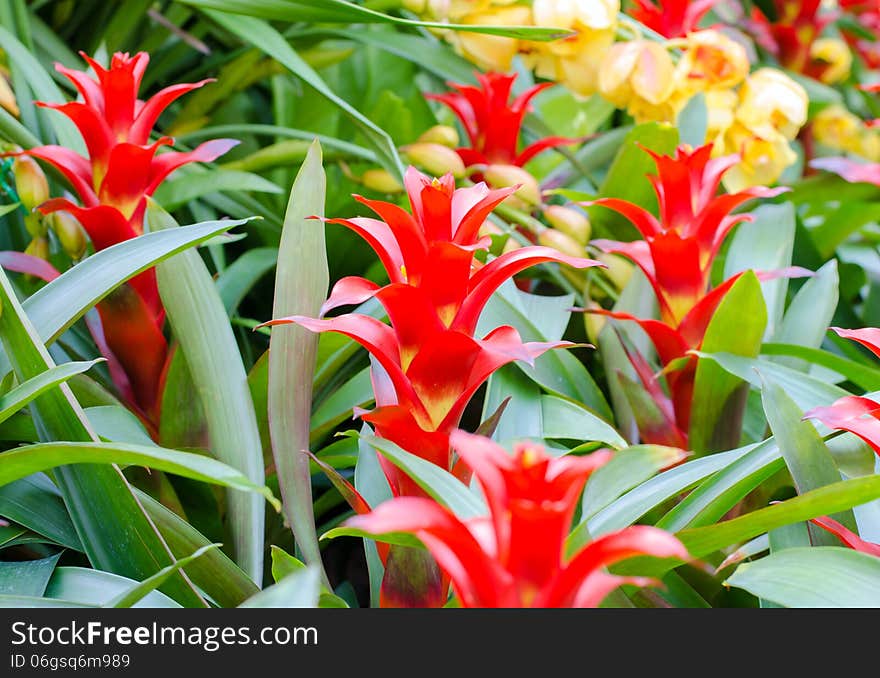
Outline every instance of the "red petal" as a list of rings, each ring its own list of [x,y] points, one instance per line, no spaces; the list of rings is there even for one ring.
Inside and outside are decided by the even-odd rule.
[[[214,81],[213,77],[194,83],[178,84],[167,87],[161,90],[145,102],[138,112],[129,131],[127,139],[130,143],[142,145],[149,143],[150,134],[158,118],[165,109],[179,97]]]
[[[601,537],[585,546],[568,564],[554,583],[546,598],[546,606],[551,607],[566,606],[579,596],[580,588],[591,574],[602,568],[636,555],[646,555],[662,558],[677,558],[688,561],[690,555],[680,541],[673,535],[663,530],[648,526],[636,525]]]
[[[830,428],[848,431],[863,439],[880,456],[880,404],[868,398],[855,396],[844,396],[836,401],[829,407],[819,407],[812,409],[804,414],[804,419],[811,418],[817,419]]]
[[[344,225],[362,237],[377,254],[391,282],[406,283],[406,277],[404,273],[405,265],[402,251],[389,226],[385,222],[369,218],[355,218],[353,219],[321,219],[326,223]]]
[[[329,297],[321,307],[318,316],[323,317],[329,311],[341,306],[359,304],[364,302],[373,297],[380,288],[377,284],[369,280],[356,276],[347,276],[337,281]]]
[[[118,141],[103,116],[100,110],[79,102],[73,102],[62,104],[54,104],[38,102],[36,105],[58,111],[70,119],[77,128],[86,145],[92,164],[97,166],[99,175],[105,171],[108,163],[111,150]]]
[[[423,542],[452,581],[457,594],[464,607],[493,607],[498,606],[504,588],[511,584],[498,564],[487,556],[466,525],[450,512],[432,500],[414,497],[399,497],[381,504],[368,515],[354,517],[346,521],[347,525],[377,536],[398,532],[413,533]]]
[[[594,201],[576,203],[582,206],[587,207],[596,205],[605,207],[613,210],[621,214],[631,221],[631,222],[645,238],[649,238],[661,233],[664,229],[660,222],[649,212],[643,208],[625,200],[614,198],[601,198]]]
[[[523,166],[539,154],[548,149],[563,145],[568,145],[582,143],[583,139],[572,138],[557,136],[546,137],[524,148],[515,159],[513,165]]]
[[[128,143],[118,143],[111,150],[105,174],[98,195],[102,204],[116,207],[126,219],[131,219],[144,196],[150,194],[148,190],[151,177],[151,170],[155,162],[154,157],[160,146],[169,145],[173,142],[169,137],[163,137],[150,146],[140,146]]]
[[[46,282],[50,282],[61,275],[59,271],[50,263],[42,258],[15,251],[0,251],[0,266],[7,270],[32,275]]]
[[[861,344],[873,352],[876,356],[880,357],[880,329],[874,328],[864,328],[852,330],[835,327],[829,328],[843,338],[851,339]]]
[[[48,145],[33,148],[27,151],[27,155],[41,159],[48,162],[64,175],[85,205],[89,207],[100,204],[93,186],[92,169],[88,160],[71,150],[60,146]]]
[[[878,557],[880,557],[880,544],[869,542],[863,539],[840,523],[826,516],[811,519],[812,522],[830,532],[836,536],[847,546],[857,551]]]
[[[63,198],[56,198],[46,202],[39,206],[39,211],[44,214],[49,214],[56,211],[68,211],[80,222],[92,241],[96,252],[137,236],[129,221],[114,207],[105,205],[83,208]]]
[[[579,269],[596,266],[605,267],[601,262],[588,259],[568,256],[553,248],[540,246],[528,246],[505,253],[491,261],[475,273],[470,280],[470,290],[460,309],[452,326],[468,333],[474,332],[481,313],[492,294],[507,280],[529,267],[537,264],[551,262],[563,263]]]
[[[411,279],[420,275],[428,247],[425,235],[411,214],[394,204],[375,200],[371,200],[355,195],[355,199],[373,210],[385,223],[399,247],[406,270],[407,277]]]
[[[175,152],[165,153],[156,157],[152,164],[149,184],[146,191],[146,195],[152,195],[162,181],[172,172],[183,165],[192,162],[211,162],[221,156],[240,143],[240,141],[231,139],[216,139],[202,143],[192,151],[186,152]]]

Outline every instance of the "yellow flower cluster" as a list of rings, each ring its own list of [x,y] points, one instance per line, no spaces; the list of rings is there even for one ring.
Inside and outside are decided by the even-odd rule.
[[[541,78],[559,82],[574,93],[585,97],[596,93],[627,112],[639,123],[653,120],[674,123],[685,105],[697,92],[705,95],[709,116],[707,143],[713,143],[717,155],[739,153],[743,161],[725,174],[725,186],[732,191],[759,184],[772,184],[797,158],[790,144],[807,120],[807,93],[799,84],[777,69],[763,68],[750,75],[750,63],[744,46],[720,31],[705,29],[664,43],[643,39],[615,42],[621,0],[532,0],[531,5],[513,0],[404,0],[407,7],[427,19],[470,25],[533,25],[568,29],[573,35],[545,43],[471,33],[447,31],[445,36],[461,54],[485,70],[508,72],[517,54]],[[823,43],[817,55],[834,64],[841,62],[833,45]]]
[[[858,117],[839,104],[833,104],[824,108],[813,118],[812,125],[813,136],[816,141],[824,146],[837,151],[846,151],[864,158],[872,162],[880,162],[880,130],[868,126]]]
[[[707,94],[707,104],[709,108],[709,126],[707,140],[713,142],[715,155],[739,154],[742,160],[724,175],[724,186],[733,193],[754,185],[769,185],[777,181],[784,170],[798,159],[790,144],[807,120],[808,96],[803,87],[781,71],[771,68],[761,68],[748,76],[737,91],[727,90]]]

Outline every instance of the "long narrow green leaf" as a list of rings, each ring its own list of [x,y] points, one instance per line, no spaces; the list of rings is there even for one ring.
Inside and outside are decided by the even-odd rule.
[[[197,252],[187,251],[157,265],[157,283],[168,318],[188,365],[205,410],[213,454],[223,462],[239,470],[255,484],[262,486],[265,481],[261,442],[253,404],[247,384],[247,375],[224,307],[207,267]],[[265,511],[261,497],[231,489],[227,492],[230,526],[237,561],[259,586],[263,575],[263,543]],[[146,217],[152,232],[178,228],[175,220],[155,202],[149,200]]]
[[[85,372],[103,359],[81,362],[73,362],[54,367],[28,380],[1,397],[0,398],[0,422],[4,421],[47,390],[70,379],[77,374]]]
[[[64,442],[49,442],[15,448],[0,454],[0,486],[8,483],[65,464],[100,464],[105,463],[142,465],[196,480],[211,483],[246,492],[257,492],[278,508],[278,503],[268,488],[254,483],[240,472],[224,463],[203,455],[147,445],[95,442],[90,443]]]
[[[78,567],[63,566],[56,569],[47,587],[45,596],[68,602],[97,606],[103,606],[114,598],[127,592],[139,584],[139,581],[98,570]],[[159,608],[180,608],[179,604],[158,590],[153,590],[145,595],[134,607]]]
[[[297,326],[280,326],[272,329],[269,354],[268,397],[269,423],[273,454],[286,517],[307,563],[323,573],[313,511],[310,473],[308,456],[312,394],[311,386],[315,370],[318,339],[316,335]],[[328,291],[329,277],[323,224],[307,218],[313,215],[323,216],[326,186],[320,145],[315,141],[292,186],[279,249],[272,317],[279,318],[297,314],[316,317]]]
[[[767,419],[799,494],[840,481],[841,476],[827,447],[811,422],[803,420],[803,413],[779,385],[768,380],[762,390],[762,400]],[[838,544],[837,538],[816,525],[808,525],[811,544],[831,546]],[[850,510],[840,515],[831,516],[851,530],[856,530],[855,518]]]
[[[239,607],[244,608],[317,608],[321,590],[321,575],[318,566],[309,565],[301,571],[292,573],[285,577],[279,582],[265,589],[242,603]]]
[[[59,491],[45,474],[37,474],[3,486],[0,490],[0,515],[46,537],[61,546],[81,552],[83,548]]]
[[[387,23],[398,25],[472,32],[529,40],[544,41],[560,38],[570,34],[567,30],[553,27],[517,26],[465,25],[405,19],[380,12],[342,0],[324,0],[318,5],[314,1],[296,0],[178,0],[182,3],[204,9],[208,9],[271,20],[290,22]]]
[[[56,483],[63,494],[79,537],[93,566],[100,569],[128,575],[137,580],[142,580],[174,561],[169,548],[145,513],[120,469],[114,465],[75,465],[59,467],[54,473]],[[25,381],[55,366],[18,300],[4,271],[0,268],[0,339],[19,381]],[[84,442],[97,442],[97,436],[90,428],[84,413],[66,385],[62,384],[43,394],[30,405],[40,439],[47,442],[57,440]],[[183,605],[201,607],[207,604],[182,574],[178,573],[164,584],[163,589]]]

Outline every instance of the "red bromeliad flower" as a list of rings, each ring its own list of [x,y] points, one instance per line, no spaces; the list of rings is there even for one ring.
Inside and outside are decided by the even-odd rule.
[[[748,214],[731,215],[732,211],[748,200],[775,196],[790,189],[780,188],[753,187],[737,193],[716,195],[724,172],[741,160],[737,154],[711,159],[712,143],[693,150],[684,145],[679,146],[674,157],[660,155],[645,149],[655,161],[658,173],[650,177],[660,208],[660,219],[641,207],[618,198],[603,198],[583,205],[600,205],[613,209],[629,219],[645,239],[629,243],[594,239],[593,244],[607,252],[620,254],[630,259],[641,268],[653,286],[660,305],[661,319],[670,326],[678,325],[707,292],[712,265],[725,237],[736,224],[752,219]]]
[[[561,262],[579,268],[603,264],[590,260],[570,257],[548,247],[523,247],[481,265],[474,254],[489,247],[490,238],[480,238],[478,232],[485,219],[515,188],[491,190],[483,183],[457,190],[452,175],[433,180],[410,166],[404,179],[413,214],[393,204],[355,196],[381,218],[332,219],[327,222],[345,225],[363,237],[377,253],[391,282],[382,287],[360,277],[345,277],[336,284],[320,313],[376,297],[386,310],[391,326],[369,316],[354,313],[320,319],[297,316],[272,320],[267,325],[295,323],[316,332],[335,331],[350,337],[368,349],[374,359],[372,375],[377,408],[363,417],[374,426],[378,434],[466,480],[470,471],[461,464],[453,466],[448,434],[457,426],[470,398],[493,371],[510,362],[520,359],[529,363],[550,348],[572,345],[568,342],[524,343],[513,326],[498,327],[482,338],[474,336],[480,314],[494,291],[505,281],[530,266],[546,262]],[[379,455],[394,495],[424,495],[419,486]]]
[[[636,6],[630,9],[629,14],[644,25],[667,38],[674,38],[683,37],[696,30],[701,19],[720,0],[658,0],[656,4],[651,0],[635,0]]]
[[[530,160],[543,151],[559,145],[574,143],[578,140],[561,137],[546,137],[518,151],[520,133],[525,115],[530,109],[530,102],[537,94],[556,83],[543,83],[530,88],[510,102],[513,83],[517,76],[491,72],[485,74],[477,72],[476,76],[481,86],[447,83],[457,92],[445,94],[428,94],[426,98],[439,101],[449,107],[461,122],[470,141],[470,146],[456,149],[466,166],[493,164],[523,166]]]
[[[755,5],[750,18],[746,23],[760,45],[777,58],[782,66],[799,73],[803,73],[811,77],[818,78],[825,66],[813,63],[811,56],[811,47],[827,26],[837,18],[837,11],[824,11],[821,0],[773,0],[776,16],[772,21]]]
[[[427,548],[450,579],[462,607],[596,607],[615,588],[624,583],[646,586],[657,582],[641,578],[626,578],[605,573],[602,568],[636,555],[688,560],[688,552],[675,536],[650,526],[634,526],[598,538],[567,558],[564,546],[580,494],[590,474],[610,458],[609,451],[600,451],[586,457],[569,456],[557,458],[547,455],[542,448],[529,443],[518,445],[513,456],[489,439],[457,430],[450,435],[453,448],[473,470],[487,500],[489,515],[463,521],[434,501],[419,497],[398,497],[382,504],[369,514],[352,517],[346,524],[372,534],[413,533]]]
[[[98,79],[56,63],[56,69],[72,82],[83,100],[59,104],[36,102],[40,106],[60,111],[75,124],[87,147],[87,158],[65,147],[50,145],[33,148],[24,153],[50,163],[67,179],[81,201],[80,206],[65,198],[52,199],[38,206],[43,215],[62,210],[71,213],[80,221],[98,251],[142,234],[146,200],[170,173],[187,163],[212,161],[229,150],[238,141],[222,139],[205,142],[192,151],[157,153],[174,142],[167,136],[151,142],[150,135],[160,114],[180,96],[209,82],[173,85],[162,90],[146,101],[138,100],[138,91],[150,56],[141,51],[132,57],[123,53],[114,53],[108,70],[81,52]],[[167,346],[162,331],[164,315],[156,284],[154,270],[135,276],[98,306],[109,348],[122,364],[130,384],[118,384],[124,392],[130,386],[136,404],[155,421],[161,375],[167,361]]]
[[[851,432],[866,442],[876,453],[880,456],[880,403],[865,397],[857,396],[844,396],[827,407],[817,407],[805,413],[804,419],[810,418],[819,420],[829,428]],[[856,341],[880,357],[880,328],[865,328],[854,330],[831,327],[839,336]]]

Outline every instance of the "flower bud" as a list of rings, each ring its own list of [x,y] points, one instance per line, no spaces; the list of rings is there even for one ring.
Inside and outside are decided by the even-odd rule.
[[[587,216],[577,209],[554,205],[544,208],[544,216],[553,228],[569,236],[579,243],[585,245],[589,242],[591,235],[591,225]]]
[[[0,106],[16,117],[18,117],[20,112],[15,95],[8,82],[1,72],[0,74]]]
[[[16,184],[16,189],[22,204],[28,212],[49,199],[49,188],[46,176],[35,160],[27,156],[17,156],[13,162],[12,169]]]
[[[547,228],[538,235],[538,243],[544,246],[553,248],[564,254],[575,257],[584,257],[584,246],[576,241],[572,238],[564,233],[551,228]]]
[[[604,271],[605,274],[618,290],[624,289],[628,283],[633,273],[633,264],[627,259],[618,255],[603,252],[598,254],[595,258],[606,265],[607,267]]]
[[[456,148],[459,144],[460,139],[457,130],[453,127],[445,125],[435,125],[420,135],[417,142],[433,143],[438,144],[452,148]]]
[[[483,172],[484,178],[488,184],[494,188],[501,188],[519,186],[514,195],[521,200],[529,205],[536,205],[541,203],[541,195],[537,180],[528,172],[522,168],[514,165],[498,164],[491,164]]]
[[[87,242],[85,232],[78,220],[66,211],[57,211],[47,217],[50,221],[50,226],[56,235],[63,250],[74,260],[79,260],[85,253]]]
[[[833,84],[843,81],[849,76],[852,64],[852,54],[846,43],[839,39],[831,37],[826,37],[815,40],[810,48],[810,57],[818,67],[818,79],[825,84]]]
[[[49,240],[45,237],[39,236],[34,238],[33,238],[25,250],[25,254],[39,258],[47,261],[49,257]]]
[[[369,169],[361,175],[360,180],[363,185],[368,188],[375,191],[388,194],[395,194],[404,191],[403,187],[397,179],[385,169]]]
[[[452,148],[435,143],[418,142],[401,148],[408,161],[435,176],[441,176],[450,172],[456,178],[463,178],[466,173],[465,165],[458,154]]]

